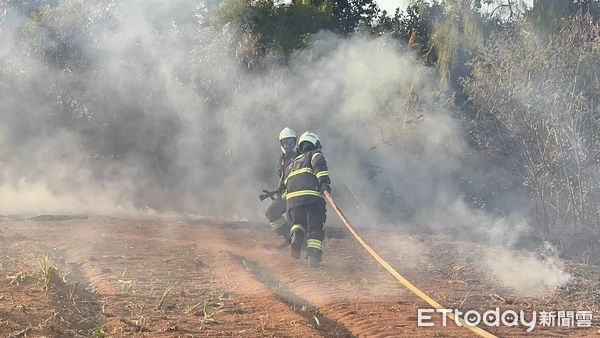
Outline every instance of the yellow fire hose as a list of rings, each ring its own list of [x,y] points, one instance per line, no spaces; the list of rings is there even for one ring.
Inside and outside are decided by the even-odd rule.
[[[375,260],[404,286],[424,301],[436,309],[443,309],[443,307],[429,296],[420,290],[402,276],[379,255],[358,233],[350,223],[339,208],[329,193],[325,190],[324,195],[347,228],[361,245]],[[468,325],[462,318],[458,317],[457,320],[465,327],[481,337],[496,338],[494,335],[476,326]],[[454,313],[444,312],[449,319],[455,320]]]

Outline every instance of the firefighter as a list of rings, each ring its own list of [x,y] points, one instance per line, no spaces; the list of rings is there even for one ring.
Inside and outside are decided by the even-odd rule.
[[[300,258],[302,245],[306,236],[307,247],[306,252],[309,266],[317,267],[322,259],[322,254],[324,235],[324,224],[326,220],[326,204],[323,194],[324,190],[330,192],[330,181],[325,158],[321,150],[321,145],[318,136],[311,132],[304,132],[298,140],[298,154],[286,169],[280,183],[280,190],[286,189],[286,199],[288,212],[293,224],[290,231],[291,255],[295,260]]]
[[[270,223],[273,230],[279,235],[283,237],[285,241],[286,246],[289,242],[289,233],[291,227],[289,223],[283,216],[286,212],[286,201],[282,198],[286,195],[284,190],[278,190],[278,194],[266,211],[266,216]],[[296,154],[297,148],[297,136],[293,129],[285,127],[279,134],[279,140],[282,154],[279,160],[278,177],[279,175],[280,180],[286,168],[289,164]]]

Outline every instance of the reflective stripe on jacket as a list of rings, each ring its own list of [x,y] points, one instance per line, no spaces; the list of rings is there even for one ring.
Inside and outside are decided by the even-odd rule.
[[[298,206],[316,203],[326,203],[319,189],[321,183],[325,182],[330,183],[325,157],[320,150],[313,150],[301,154],[295,157],[286,169],[280,183],[282,188],[286,189],[287,193],[285,197],[288,209]]]

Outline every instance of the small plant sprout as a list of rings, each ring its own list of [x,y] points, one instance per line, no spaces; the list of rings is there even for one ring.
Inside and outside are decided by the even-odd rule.
[[[39,280],[44,288],[45,291],[47,291],[50,284],[54,268],[50,262],[49,256],[48,255],[44,255],[41,265],[41,272],[42,272],[41,276]]]
[[[133,280],[119,280],[119,281],[121,284],[121,291],[124,293],[128,293],[132,290],[135,283]]]
[[[204,315],[203,324],[214,324],[219,322],[214,318],[214,316],[213,315],[209,313],[210,303],[209,301],[204,301],[204,305],[203,310]]]
[[[108,331],[106,327],[106,324],[102,323],[104,324],[99,324],[99,325],[95,327],[91,334],[92,337],[95,338],[103,338],[108,336]]]

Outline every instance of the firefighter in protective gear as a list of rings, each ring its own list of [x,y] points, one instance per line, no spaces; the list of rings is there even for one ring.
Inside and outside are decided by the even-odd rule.
[[[266,212],[266,216],[271,225],[272,229],[279,235],[283,237],[288,244],[289,239],[289,232],[291,227],[288,221],[283,216],[286,212],[286,201],[283,199],[284,195],[284,190],[278,190],[279,194],[273,201],[268,208]],[[291,129],[286,127],[279,134],[279,140],[282,152],[282,154],[279,160],[278,176],[281,179],[285,169],[289,164],[296,154],[297,148],[297,137],[295,132]]]
[[[324,224],[326,220],[326,203],[323,195],[323,191],[330,191],[330,181],[325,158],[321,150],[321,145],[318,136],[311,132],[304,132],[298,140],[298,154],[286,169],[280,183],[280,189],[286,189],[286,196],[287,208],[293,225],[290,231],[291,256],[296,259],[300,258],[301,248],[306,236],[307,241],[307,256],[310,267],[316,267],[321,262],[324,236]]]

